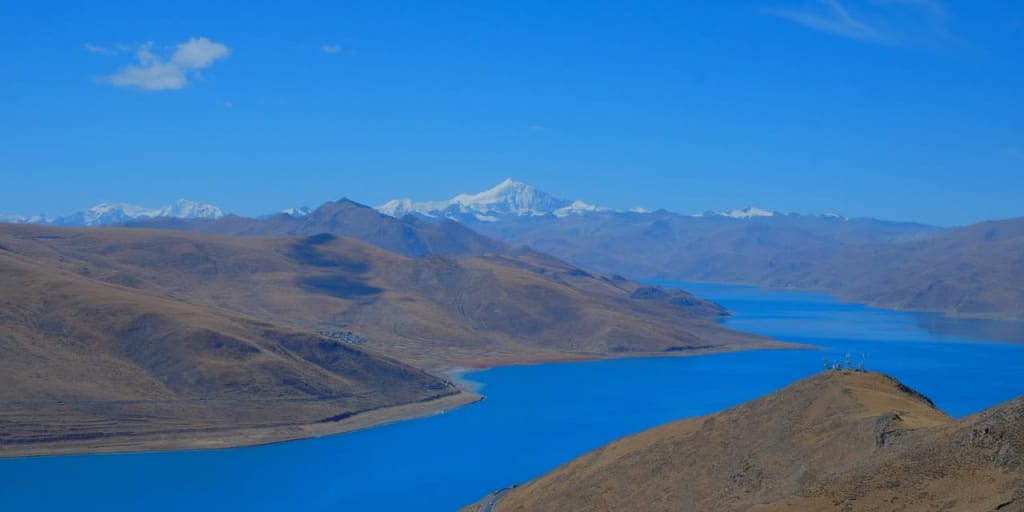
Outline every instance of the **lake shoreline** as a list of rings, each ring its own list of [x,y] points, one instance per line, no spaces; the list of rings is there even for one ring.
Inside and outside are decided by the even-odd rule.
[[[651,283],[670,288],[677,288],[686,291],[692,291],[677,283],[713,286],[729,286],[739,288],[748,288],[771,292],[786,292],[820,294],[827,295],[837,301],[837,303],[859,305],[871,308],[895,312],[937,315],[943,318],[953,320],[981,320],[1024,324],[1024,315],[1007,312],[977,312],[969,313],[945,310],[904,307],[878,301],[867,301],[854,298],[845,294],[839,289],[824,287],[799,287],[773,286],[762,283],[757,283],[738,281],[710,281],[686,279],[664,278],[636,278],[639,283]],[[678,284],[665,284],[674,282]]]
[[[633,354],[599,355],[569,354],[536,358],[507,359],[492,361],[475,361],[457,365],[435,368],[432,372],[445,378],[459,389],[458,393],[425,401],[380,408],[359,413],[337,422],[286,425],[185,433],[180,437],[161,436],[160,438],[131,436],[74,441],[41,443],[37,445],[24,445],[0,446],[0,459],[11,459],[41,457],[207,450],[222,450],[276,444],[350,433],[438,414],[484,400],[485,396],[479,393],[483,384],[463,377],[467,374],[493,368],[640,358],[666,358],[693,357],[756,350],[816,350],[815,346],[771,340],[761,345],[750,346],[701,348],[677,352],[645,352]]]
[[[433,415],[480,401],[484,397],[460,388],[457,393],[424,401],[385,407],[359,413],[338,422],[285,425],[194,433],[178,438],[111,438],[30,446],[0,447],[0,460],[9,459],[110,454],[130,454],[177,451],[223,450],[284,443],[354,432]]]
[[[603,354],[566,354],[562,356],[553,356],[530,358],[516,358],[492,360],[466,361],[456,365],[438,367],[430,372],[443,376],[454,383],[459,384],[464,374],[493,368],[506,367],[531,366],[555,363],[569,363],[618,360],[625,359],[693,357],[700,356],[762,350],[819,350],[817,345],[777,340],[762,335],[766,343],[737,346],[723,345],[719,346],[697,347],[686,350],[654,352],[646,351],[639,351],[631,353]],[[732,329],[747,334],[754,334],[736,329]],[[472,381],[467,381],[472,385],[477,384]]]

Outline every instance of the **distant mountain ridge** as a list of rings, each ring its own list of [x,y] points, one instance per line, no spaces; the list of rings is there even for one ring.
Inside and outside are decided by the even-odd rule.
[[[407,199],[392,200],[376,208],[380,212],[395,217],[415,215],[431,219],[447,219],[463,221],[495,222],[507,217],[538,217],[550,215],[557,217],[609,210],[580,200],[571,201],[560,198],[539,190],[530,185],[508,178],[493,188],[474,194],[460,194],[447,201],[435,201],[417,202]]]
[[[617,210],[592,204],[582,200],[567,200],[540,190],[526,183],[508,178],[492,188],[475,194],[462,193],[448,200],[436,201],[414,201],[410,199],[395,199],[376,207],[379,212],[398,218],[409,214],[428,219],[448,219],[464,222],[496,222],[509,219],[553,216],[557,218],[596,213],[652,213],[649,209],[639,207],[628,210]],[[692,215],[692,217],[724,217],[736,219],[790,215],[799,215],[758,208],[751,206],[747,208],[723,211],[709,211]],[[846,219],[838,214],[823,214],[823,217]]]
[[[426,220],[451,219],[512,245],[525,245],[589,269],[641,279],[669,279],[754,285],[780,289],[822,290],[846,299],[890,308],[941,312],[945,314],[1024,319],[1024,273],[1020,263],[1024,248],[1020,218],[949,229],[915,223],[846,217],[836,214],[801,215],[749,207],[743,209],[687,215],[664,210],[623,212],[604,208],[576,208],[573,215],[561,213],[569,202],[508,179],[499,186],[479,194],[462,194],[451,200],[433,203],[391,202],[377,209],[387,214],[411,214]]]
[[[414,201],[410,199],[394,199],[374,208],[378,211],[396,218],[411,215],[430,220],[448,219],[463,222],[495,222],[508,218],[553,216],[557,218],[596,213],[651,213],[655,210],[638,207],[628,210],[618,210],[589,203],[583,200],[567,200],[548,193],[526,183],[507,178],[496,186],[478,193],[462,193],[448,200],[436,201]],[[161,208],[150,208],[128,203],[101,203],[65,216],[0,214],[0,222],[37,224],[76,227],[111,225],[162,218],[179,219],[218,219],[226,215],[215,205],[184,199],[179,199]],[[703,212],[691,217],[724,217],[736,219],[796,215],[751,206],[743,209]],[[297,218],[308,216],[316,209],[306,206],[285,209],[259,218],[268,218],[281,213]],[[823,217],[847,219],[837,214],[824,214]]]
[[[229,235],[260,236],[307,236],[324,233],[348,236],[409,257],[443,256],[456,258],[507,253],[515,246],[527,246],[588,269],[640,279],[669,279],[754,285],[780,289],[821,290],[849,300],[885,307],[999,318],[1024,318],[1024,296],[1019,291],[1024,278],[1019,262],[1024,240],[1018,234],[1024,219],[1012,219],[959,228],[944,228],[917,223],[846,217],[834,213],[803,215],[751,207],[689,215],[663,210],[615,210],[579,200],[566,200],[508,178],[494,188],[475,194],[460,194],[447,201],[392,200],[374,209],[346,199],[312,208],[291,208],[259,219],[222,214],[218,208],[183,200],[159,210],[107,203],[64,218],[0,216],[0,221],[70,226],[122,225]]]
[[[413,216],[395,218],[381,213],[367,206],[342,197],[339,201],[328,202],[302,216],[292,212],[282,212],[265,218],[252,218],[229,215],[216,219],[200,218],[184,219],[163,217],[125,223],[125,226],[133,228],[161,229],[223,235],[272,237],[287,236],[311,236],[325,233],[353,238],[404,256],[416,258],[435,256],[459,258],[494,253],[509,253],[513,248],[503,242],[481,234],[461,223],[446,219],[436,222],[429,222]]]
[[[289,208],[282,210],[278,213],[283,213],[293,217],[299,218],[304,217],[312,213],[313,209],[307,206],[297,207]]]
[[[752,207],[746,207],[748,208],[728,211],[710,211],[694,216],[703,217],[707,217],[718,216],[739,219],[744,219],[756,217],[772,217],[779,214],[778,212]]]
[[[222,211],[216,206],[185,199],[179,199],[161,208],[149,208],[126,203],[102,203],[66,216],[58,217],[51,217],[43,215],[24,216],[16,215],[8,215],[0,216],[0,222],[37,224],[72,227],[83,227],[109,225],[158,218],[168,218],[189,219],[194,218],[217,219],[223,217]]]

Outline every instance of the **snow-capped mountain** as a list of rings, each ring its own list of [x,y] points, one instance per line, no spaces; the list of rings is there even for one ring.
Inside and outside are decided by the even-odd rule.
[[[299,218],[304,217],[310,214],[314,210],[307,206],[302,206],[295,208],[288,208],[280,211],[279,213],[283,213],[292,217]]]
[[[160,211],[159,209],[151,209],[125,203],[102,203],[70,215],[54,219],[50,224],[65,226],[92,226],[122,223],[130,221],[157,217]]]
[[[214,205],[206,204],[184,199],[179,199],[159,210],[156,217],[182,218],[202,218],[215,219],[223,217],[222,211]]]
[[[744,209],[739,209],[728,211],[710,211],[695,215],[693,216],[702,217],[725,217],[737,219],[748,219],[758,217],[773,217],[781,214],[778,212],[753,207],[749,207]]]
[[[475,194],[460,194],[447,201],[417,202],[407,199],[392,200],[376,208],[379,212],[395,217],[400,217],[411,214],[429,218],[450,218],[456,220],[473,220],[487,222],[492,222],[509,217],[537,217],[549,215],[560,217],[608,210],[603,208],[580,201],[570,201],[553,196],[524,183],[513,181],[510,177],[491,189]]]
[[[599,207],[585,202],[581,200],[577,200],[565,207],[559,208],[551,212],[557,217],[566,217],[572,215],[579,215],[587,213],[606,211],[610,210],[607,208]]]
[[[0,214],[0,223],[12,223],[25,224],[23,223],[42,224],[51,222],[55,219],[42,215],[35,215],[29,216],[10,214]]]
[[[694,217],[723,217],[735,219],[750,219],[768,217],[814,217],[831,220],[842,221],[847,221],[850,219],[837,213],[811,214],[786,213],[782,212],[762,209],[754,207],[750,207],[743,209],[739,209],[728,211],[710,211],[699,214],[691,215]]]
[[[611,209],[593,205],[581,200],[569,201],[541,191],[528,184],[515,181],[510,178],[490,189],[476,194],[460,194],[446,201],[436,201],[416,202],[409,199],[392,200],[376,208],[379,212],[395,217],[413,215],[428,219],[450,219],[463,222],[494,222],[511,218],[533,218],[552,216],[560,218],[602,212],[629,214],[648,214],[652,211],[639,207],[627,211]],[[754,207],[724,211],[710,211],[690,216],[709,218],[721,217],[742,220],[771,217],[781,217],[795,215]],[[835,214],[827,214],[820,217],[834,219],[846,219]]]
[[[42,224],[61,226],[94,226],[124,223],[161,217],[176,218],[203,218],[216,219],[223,216],[221,210],[215,206],[184,199],[180,199],[162,208],[148,208],[126,203],[102,203],[66,216],[54,218],[40,215],[30,216],[22,216],[10,215],[0,216],[0,222],[8,222]]]

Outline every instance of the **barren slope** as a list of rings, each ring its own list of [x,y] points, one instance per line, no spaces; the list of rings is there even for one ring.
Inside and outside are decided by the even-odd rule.
[[[1024,510],[1024,399],[1017,399],[961,421],[952,421],[925,398],[888,377],[877,374],[827,372],[796,383],[769,396],[712,415],[668,424],[621,440],[583,456],[534,481],[510,491],[498,501],[495,511],[590,510],[594,511],[631,510],[774,511],[792,510],[837,511]]]
[[[589,268],[639,278],[665,278],[827,291],[846,299],[891,308],[941,312],[950,315],[1024,320],[1024,218],[987,222],[956,229],[865,219],[844,219],[808,216],[781,216],[747,219],[693,218],[665,212],[646,214],[603,213],[590,215],[472,224],[474,228],[511,243],[525,244]]]
[[[666,291],[589,273],[549,257],[532,253],[453,260],[437,257],[410,259],[349,239],[325,235],[302,238],[221,237],[178,232],[115,228],[79,230],[8,225],[0,227],[0,246],[40,263],[95,280],[162,294],[181,300],[283,324],[314,333],[322,331],[340,340],[363,342],[363,346],[424,367],[650,354],[678,355],[703,351],[782,346],[769,340],[724,329],[713,320],[725,312],[719,307],[680,291]]]
[[[224,446],[302,437],[309,431],[345,430],[338,422],[367,411],[449,397],[464,402],[469,399],[445,381],[403,364],[327,338],[146,292],[91,280],[0,250],[0,397],[0,456],[9,455],[138,448]]]

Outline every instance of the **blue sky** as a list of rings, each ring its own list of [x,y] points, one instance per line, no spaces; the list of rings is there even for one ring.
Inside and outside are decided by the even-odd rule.
[[[754,206],[797,212],[833,212],[952,225],[1024,215],[1024,6],[1018,2],[930,0],[782,0],[699,2],[384,2],[0,2],[0,212],[64,214],[106,200],[158,206],[183,197],[214,203],[229,211],[251,215],[348,197],[373,205],[398,197],[437,199],[487,188],[510,176],[561,196],[619,208],[639,206],[688,212]]]

